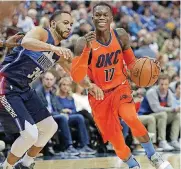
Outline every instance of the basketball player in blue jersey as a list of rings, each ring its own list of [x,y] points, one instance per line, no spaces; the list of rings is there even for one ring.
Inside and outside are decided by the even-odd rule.
[[[13,49],[12,53],[3,61],[0,71],[0,121],[7,133],[20,133],[19,137],[15,141],[12,145],[11,150],[6,160],[1,164],[0,169],[22,169],[33,169],[34,165],[34,159],[36,156],[42,149],[57,130],[57,125],[56,123],[46,108],[37,96],[34,90],[30,88],[29,84],[37,78],[42,73],[49,69],[57,62],[64,68],[66,68],[66,63],[69,64],[71,60],[72,54],[70,50],[59,46],[61,40],[66,39],[70,33],[72,25],[72,19],[69,12],[56,11],[50,19],[50,29],[46,29],[39,27],[37,27],[27,33],[22,40],[21,45]],[[17,162],[24,154],[24,156],[17,164]]]

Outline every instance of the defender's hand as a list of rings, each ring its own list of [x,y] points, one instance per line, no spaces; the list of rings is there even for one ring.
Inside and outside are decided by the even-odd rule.
[[[91,48],[91,42],[96,39],[96,33],[93,31],[92,31],[88,33],[84,36],[85,38],[87,43],[87,47],[90,48]]]
[[[17,43],[20,39],[24,37],[24,35],[20,34],[16,34],[12,36],[7,39],[5,43],[5,46],[9,48],[12,48],[21,45]]]
[[[58,47],[51,45],[51,51],[55,52],[57,55],[62,57],[67,60],[71,60],[73,57],[73,55],[71,51],[69,51],[71,50],[63,47]]]
[[[103,100],[104,98],[104,94],[101,88],[100,88],[95,84],[91,83],[91,87],[88,89],[90,94],[97,100]]]

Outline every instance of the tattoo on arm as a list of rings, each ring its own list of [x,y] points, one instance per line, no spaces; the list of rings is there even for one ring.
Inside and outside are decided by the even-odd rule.
[[[123,50],[128,50],[126,49],[130,48],[130,41],[129,34],[122,28],[117,28],[116,30],[120,39],[123,44]]]

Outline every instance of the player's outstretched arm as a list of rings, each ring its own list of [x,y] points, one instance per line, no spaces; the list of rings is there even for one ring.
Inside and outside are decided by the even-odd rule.
[[[117,28],[116,30],[120,39],[122,43],[123,57],[126,64],[128,68],[129,70],[134,63],[135,63],[136,59],[134,54],[130,46],[130,39],[128,33],[122,28]]]
[[[26,49],[34,51],[51,51],[51,45],[46,43],[46,42],[48,38],[48,32],[44,29],[40,27],[36,27],[34,28],[27,33],[26,34],[24,38],[22,40],[21,45]]]
[[[22,46],[26,49],[34,51],[50,51],[54,52],[59,56],[63,57],[69,60],[72,55],[71,51],[69,49],[61,47],[59,47],[46,43],[46,42],[48,38],[48,34],[47,30],[46,30],[41,27],[35,27],[35,28],[31,30],[26,34],[21,43],[21,47]]]
[[[76,57],[74,58],[73,58],[72,62],[71,75],[74,81],[76,82],[80,82],[87,74],[88,65],[88,61],[91,49],[91,41],[95,39],[96,37],[95,32],[92,31],[88,33],[85,36],[78,39],[75,48],[75,53]]]

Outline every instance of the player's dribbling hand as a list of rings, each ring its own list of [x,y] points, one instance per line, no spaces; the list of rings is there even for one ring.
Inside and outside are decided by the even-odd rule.
[[[90,48],[91,48],[91,41],[95,40],[96,38],[96,33],[93,31],[90,32],[85,35],[84,36],[86,40],[87,43],[87,47]]]
[[[89,89],[89,93],[97,100],[103,100],[104,98],[104,94],[101,88],[100,88],[95,84],[91,83],[91,87]]]

